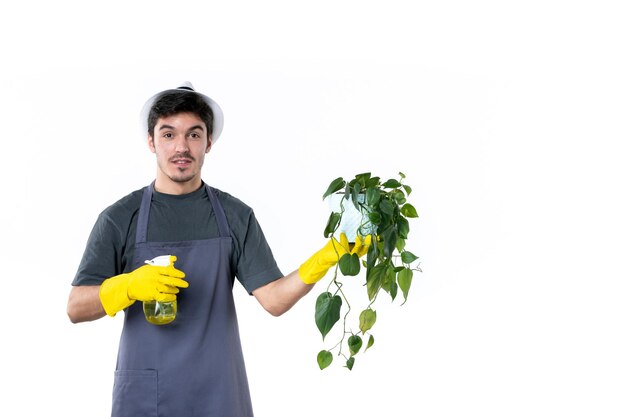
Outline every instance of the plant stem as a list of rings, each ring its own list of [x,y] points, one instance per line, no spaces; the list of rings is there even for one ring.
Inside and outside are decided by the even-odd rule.
[[[351,310],[351,307],[349,303],[347,298],[342,290],[343,283],[337,280],[336,279],[337,267],[335,273],[335,278],[333,282],[337,287],[335,294],[339,293],[341,297],[344,301],[347,307],[347,310],[343,318],[343,334],[338,344],[334,346],[331,350],[339,346],[339,354],[341,354],[343,345],[343,341],[345,340],[345,335],[351,332],[346,332],[346,325],[348,316]]]

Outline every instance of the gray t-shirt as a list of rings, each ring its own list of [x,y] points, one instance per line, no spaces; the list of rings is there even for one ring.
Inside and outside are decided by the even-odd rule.
[[[104,210],[99,216],[88,239],[85,251],[72,285],[100,285],[105,279],[123,273],[130,272],[133,259],[137,222],[143,189],[139,189],[126,196]],[[231,269],[248,293],[283,276],[278,267],[260,226],[251,208],[236,198],[222,191],[214,189],[216,195],[223,207],[230,229],[233,240],[233,250],[231,258]],[[217,222],[204,184],[196,191],[183,195],[169,195],[154,191],[151,206],[148,227],[148,241],[163,242],[198,240],[219,237]]]

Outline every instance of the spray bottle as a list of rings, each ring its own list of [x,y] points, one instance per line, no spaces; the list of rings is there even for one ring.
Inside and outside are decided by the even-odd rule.
[[[152,301],[143,301],[143,310],[147,321],[156,325],[162,325],[170,323],[176,318],[177,308],[177,301],[165,302],[152,300]],[[165,267],[170,266],[170,255],[162,255],[146,261],[144,263],[155,266],[161,266]]]

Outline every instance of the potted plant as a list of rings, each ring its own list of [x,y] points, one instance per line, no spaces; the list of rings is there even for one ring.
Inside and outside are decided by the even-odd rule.
[[[372,347],[374,338],[370,331],[376,322],[377,314],[373,307],[381,290],[387,293],[393,302],[400,290],[406,303],[414,271],[422,272],[418,266],[410,266],[419,258],[405,248],[410,229],[409,219],[418,217],[415,207],[406,201],[411,192],[411,187],[403,183],[405,176],[401,171],[398,179],[390,179],[384,182],[369,173],[358,174],[349,182],[340,177],[332,181],[322,197],[336,200],[324,230],[325,238],[334,237],[339,233],[364,241],[369,234],[372,243],[363,259],[359,259],[358,255],[347,253],[340,257],[334,271],[334,276],[327,289],[317,297],[315,308],[315,320],[323,340],[340,319],[342,307],[346,310],[343,316],[343,330],[337,344],[318,353],[317,360],[320,370],[328,367],[333,361],[333,350],[345,359],[345,366],[351,370],[355,361],[355,355]],[[363,267],[365,271],[365,285],[367,292],[367,307],[360,312],[358,324],[359,331],[355,332],[348,328],[348,321],[352,308],[344,289],[343,277],[350,277],[359,275]],[[353,230],[347,230],[345,224],[353,224]]]

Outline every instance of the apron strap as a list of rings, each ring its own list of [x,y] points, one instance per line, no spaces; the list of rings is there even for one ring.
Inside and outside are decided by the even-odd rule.
[[[231,237],[230,231],[226,217],[222,206],[214,192],[212,187],[205,183],[206,189],[215,214],[219,230],[220,237]]]
[[[153,188],[154,182],[145,188],[143,192],[141,205],[139,210],[139,214],[136,231],[136,243],[143,243],[147,242],[147,233],[151,202],[153,193]]]

